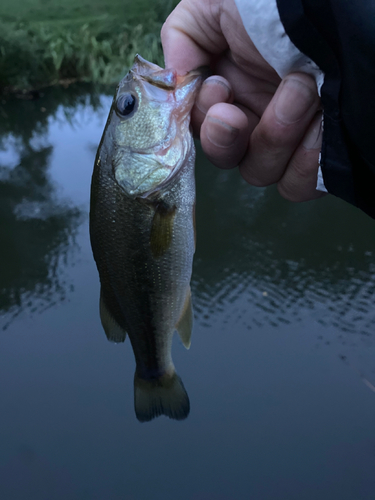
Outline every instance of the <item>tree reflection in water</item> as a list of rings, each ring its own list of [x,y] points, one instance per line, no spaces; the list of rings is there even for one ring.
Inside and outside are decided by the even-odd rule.
[[[64,299],[70,284],[65,283],[62,269],[68,258],[68,251],[72,247],[77,229],[83,217],[81,211],[70,202],[60,198],[49,174],[49,169],[53,148],[47,141],[49,122],[63,105],[66,120],[71,120],[78,106],[84,104],[96,108],[101,105],[96,93],[82,92],[82,86],[67,90],[57,89],[49,91],[40,99],[31,101],[15,99],[1,103],[0,142],[0,313],[5,316],[5,328],[13,318],[26,309],[32,312],[42,309]]]
[[[197,168],[197,229],[198,243],[192,285],[195,313],[200,324],[214,325],[216,318],[230,325],[243,323],[248,329],[309,321],[312,325],[333,327],[343,335],[343,342],[359,337],[371,340],[375,323],[375,233],[371,219],[345,203],[331,197],[316,202],[296,205],[281,199],[274,189],[254,189],[239,180],[238,172],[219,171],[207,163],[198,147]],[[0,104],[0,311],[16,314],[26,308],[33,310],[63,299],[68,288],[61,275],[62,263],[67,257],[82,215],[79,209],[59,198],[48,172],[53,149],[47,142],[49,123],[64,112],[64,121],[74,122],[79,107],[101,108],[100,94],[78,85],[67,90],[55,88],[36,101],[15,100]],[[7,148],[13,152],[11,159],[1,154]]]

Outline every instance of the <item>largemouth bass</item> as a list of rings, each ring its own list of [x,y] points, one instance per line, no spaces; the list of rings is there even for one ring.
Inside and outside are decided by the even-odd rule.
[[[189,349],[193,318],[190,289],[193,256],[195,249],[195,185],[194,174],[195,150],[190,127],[190,112],[202,80],[201,71],[193,71],[182,77],[173,70],[163,69],[136,55],[133,67],[118,86],[96,157],[91,188],[90,231],[91,243],[101,282],[100,311],[102,325],[109,340],[122,343],[128,333],[135,357],[134,397],[136,417],[141,421],[147,421],[162,414],[178,420],[186,418],[189,412],[189,398],[172,362],[171,349],[173,333],[177,330],[185,347]]]

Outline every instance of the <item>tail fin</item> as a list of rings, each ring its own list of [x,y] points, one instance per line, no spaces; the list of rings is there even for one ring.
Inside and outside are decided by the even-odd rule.
[[[149,421],[163,414],[172,419],[181,420],[187,418],[190,410],[190,404],[188,395],[179,376],[174,371],[172,375],[166,374],[157,379],[151,380],[142,379],[135,373],[134,384],[134,393],[135,411],[137,419],[141,422]]]

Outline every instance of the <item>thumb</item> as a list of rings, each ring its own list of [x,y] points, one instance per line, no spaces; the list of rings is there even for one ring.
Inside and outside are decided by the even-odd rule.
[[[164,24],[161,31],[161,38],[165,61],[165,67],[176,69],[179,74],[184,74],[189,71],[202,66],[209,66],[212,58],[212,54],[218,54],[224,51],[227,45],[224,37],[221,31],[219,22],[220,14],[220,9],[213,9],[209,7],[208,2],[204,2],[196,0],[182,0],[172,12]]]

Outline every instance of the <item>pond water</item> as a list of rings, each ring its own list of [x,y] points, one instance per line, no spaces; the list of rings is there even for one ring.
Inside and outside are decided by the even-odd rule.
[[[334,197],[299,205],[283,200],[274,188],[254,189],[242,182],[237,171],[218,171],[197,151],[197,244],[192,283],[195,318],[191,349],[186,351],[176,335],[173,346],[173,359],[190,397],[191,411],[186,421],[178,422],[161,417],[143,425],[136,420],[133,407],[133,377],[135,364],[129,340],[119,346],[108,342],[101,327],[98,308],[99,280],[90,247],[88,229],[89,187],[94,158],[112,97],[93,93],[88,87],[51,90],[36,101],[14,100],[0,103],[0,424],[0,499],[155,500],[302,500],[375,500],[375,228],[373,220]]]

